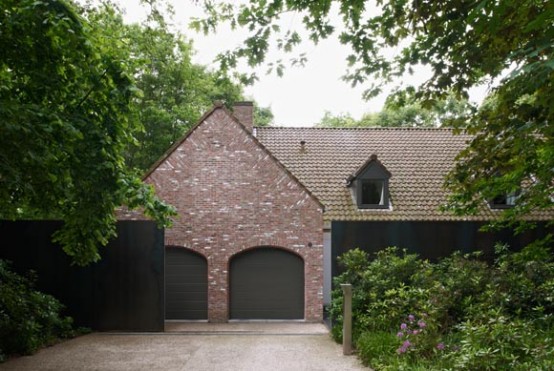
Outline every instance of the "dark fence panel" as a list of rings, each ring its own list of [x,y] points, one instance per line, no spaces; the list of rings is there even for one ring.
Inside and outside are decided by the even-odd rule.
[[[75,319],[76,324],[102,331],[112,330],[131,331],[164,331],[164,232],[156,227],[156,223],[149,221],[119,221],[117,227],[118,237],[110,242],[105,248],[101,248],[101,260],[86,267],[72,266],[70,258],[64,254],[60,246],[51,242],[51,235],[62,226],[61,222],[51,221],[0,221],[0,233],[2,244],[0,251],[0,258],[11,261],[16,272],[24,273],[30,269],[36,271],[38,276],[37,288],[56,297],[67,307],[66,313]]]
[[[484,258],[490,261],[494,256],[494,247],[497,242],[507,243],[514,250],[519,250],[540,236],[545,236],[546,228],[544,224],[539,224],[536,229],[516,236],[509,230],[494,232],[484,232],[478,231],[485,223],[471,222],[332,222],[332,277],[340,273],[336,258],[349,250],[357,247],[370,253],[376,252],[390,246],[396,246],[418,254],[420,257],[434,261],[442,257],[446,257],[455,251],[468,252],[480,250],[484,253]]]

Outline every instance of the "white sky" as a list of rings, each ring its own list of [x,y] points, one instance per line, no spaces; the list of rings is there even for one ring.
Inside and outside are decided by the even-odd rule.
[[[339,43],[336,37],[332,37],[315,45],[309,42],[304,42],[298,50],[305,52],[308,59],[305,67],[294,68],[290,67],[285,69],[284,76],[280,78],[273,74],[269,75],[265,74],[267,66],[257,70],[259,79],[253,86],[246,87],[244,92],[247,97],[252,98],[260,105],[270,107],[275,116],[274,124],[278,126],[311,126],[320,121],[326,111],[336,114],[349,114],[358,120],[366,112],[375,112],[380,110],[389,91],[369,101],[364,101],[362,97],[363,87],[352,88],[349,84],[341,80],[347,69],[346,57],[349,53],[349,49]],[[225,50],[231,49],[243,40],[244,34],[221,28],[217,33],[206,36],[189,29],[188,24],[190,18],[202,16],[202,9],[189,0],[167,0],[175,8],[174,26],[192,41],[196,53],[192,61],[217,70],[217,64],[213,62],[216,55]],[[144,19],[145,11],[138,4],[140,0],[116,0],[126,11],[126,21],[135,22]],[[403,81],[412,84],[420,84],[431,75],[422,69],[411,76],[407,76]],[[480,101],[485,94],[486,88],[475,89],[471,96],[473,101]],[[299,26],[300,22],[293,16],[284,21],[283,28]],[[269,57],[281,58],[287,60],[288,55],[280,55],[270,52]],[[243,66],[240,72],[248,72],[248,69]]]

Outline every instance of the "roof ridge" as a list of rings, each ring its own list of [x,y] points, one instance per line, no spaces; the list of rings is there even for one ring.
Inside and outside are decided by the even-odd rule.
[[[334,131],[367,131],[371,130],[376,131],[452,131],[455,129],[451,127],[381,127],[377,126],[367,127],[340,127],[336,128],[318,127],[298,127],[276,126],[253,126],[258,130],[278,129],[297,130],[314,130],[321,131],[325,130]]]

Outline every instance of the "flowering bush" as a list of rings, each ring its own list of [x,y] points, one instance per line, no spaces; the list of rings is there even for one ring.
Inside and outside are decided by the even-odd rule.
[[[481,260],[479,254],[463,255],[457,253],[437,263],[430,263],[398,249],[390,248],[379,252],[372,261],[367,254],[357,249],[346,253],[340,260],[346,268],[345,273],[337,278],[335,283],[353,283],[353,315],[355,343],[362,361],[376,370],[464,370],[468,369],[489,370],[505,369],[524,370],[554,369],[554,349],[551,345],[554,341],[554,254],[544,246],[532,245],[517,253],[511,252],[504,246],[497,247],[497,259],[489,264]],[[332,312],[335,338],[340,339],[342,295],[338,290],[333,293]]]
[[[342,293],[339,283],[351,283],[355,289],[353,291],[352,307],[354,319],[354,336],[368,329],[379,331],[389,330],[405,317],[411,311],[424,312],[428,310],[428,292],[412,284],[412,280],[416,279],[423,272],[427,271],[429,264],[428,262],[417,258],[416,254],[408,254],[406,250],[402,250],[392,247],[377,253],[375,259],[369,264],[369,255],[359,249],[353,249],[339,258],[339,262],[345,267],[345,272],[335,279],[337,289],[332,292],[333,299],[330,310],[330,314],[336,324],[332,332],[335,339],[340,342],[342,334],[341,330],[342,322]]]
[[[437,350],[444,350],[445,348],[444,343],[438,342],[440,335],[437,331],[436,326],[432,323],[432,319],[424,312],[419,319],[413,314],[408,315],[406,321],[400,324],[399,330],[396,335],[396,336],[402,344],[396,349],[396,353],[400,355],[408,353],[420,356],[427,356]]]
[[[461,334],[457,353],[451,356],[454,368],[466,370],[480,369],[497,370],[515,369],[520,370],[540,370],[553,369],[554,363],[554,350],[552,346],[554,331],[540,328],[532,321],[504,316],[499,309],[490,309],[487,321],[475,320],[469,320],[456,326],[456,330]]]

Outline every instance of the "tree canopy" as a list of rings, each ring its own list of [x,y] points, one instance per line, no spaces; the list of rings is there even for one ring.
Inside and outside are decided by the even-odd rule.
[[[174,34],[162,28],[144,28],[139,25],[125,26],[131,50],[131,60],[135,61],[134,71],[137,86],[143,94],[134,104],[134,118],[138,120],[144,130],[135,135],[139,145],[130,147],[127,156],[129,166],[147,169],[178,139],[195,124],[202,114],[212,106],[214,101],[222,101],[230,104],[242,98],[242,87],[232,82],[226,77],[206,70],[204,66],[193,64],[191,60],[192,46],[179,35]]]
[[[470,88],[484,84],[491,85],[490,99],[480,109],[458,124],[457,129],[475,135],[467,149],[459,155],[457,167],[449,174],[446,186],[453,194],[445,208],[460,213],[473,213],[491,197],[522,189],[515,207],[503,214],[508,225],[535,211],[553,209],[554,184],[554,2],[547,0],[444,0],[422,1],[386,0],[373,2],[362,0],[340,1],[319,1],[287,0],[251,1],[242,4],[204,0],[207,18],[197,20],[191,25],[200,31],[213,32],[222,21],[249,31],[248,36],[238,48],[223,53],[218,57],[223,69],[237,66],[237,60],[244,59],[252,66],[265,63],[269,48],[273,45],[283,52],[298,53],[302,33],[294,29],[282,29],[279,21],[283,14],[296,13],[311,40],[315,42],[336,35],[352,51],[346,57],[351,68],[344,77],[354,85],[367,85],[366,98],[381,93],[383,85],[407,75],[420,65],[429,66],[433,76],[416,90],[416,95],[422,103],[437,100],[451,93],[458,97],[467,97]],[[302,62],[304,55],[291,53],[291,64]],[[279,60],[267,63],[286,64]]]
[[[170,30],[164,18],[161,14],[151,18],[146,24],[124,24],[121,12],[114,3],[103,3],[96,7],[87,7],[87,17],[91,25],[99,33],[113,41],[108,45],[125,59],[140,95],[135,97],[130,104],[130,118],[142,129],[135,134],[136,141],[129,144],[125,153],[127,164],[131,167],[145,171],[178,139],[195,124],[202,114],[212,106],[214,101],[221,101],[230,107],[237,101],[244,100],[242,86],[223,74],[192,62],[192,58],[194,51],[192,43],[181,34]],[[271,109],[256,106],[256,125],[267,125],[273,118]]]
[[[139,207],[162,225],[169,225],[173,209],[156,198],[152,187],[141,183],[140,175],[160,157],[174,141],[183,135],[216,100],[223,101],[228,105],[243,99],[242,87],[222,74],[192,63],[193,46],[180,34],[172,32],[155,3],[147,20],[141,24],[124,24],[119,7],[111,1],[89,2],[79,5],[65,0],[31,1],[0,0],[0,130],[0,218],[9,219],[35,218],[55,218],[64,220],[64,226],[54,237],[75,262],[82,265],[99,259],[98,247],[106,244],[115,234],[115,208],[124,205],[134,208]],[[273,118],[269,108],[257,108],[257,118],[267,125]]]
[[[410,90],[402,90],[387,97],[383,109],[378,112],[364,114],[360,120],[353,119],[349,114],[333,115],[329,112],[326,112],[317,127],[451,127],[461,120],[465,120],[469,114],[471,114],[475,108],[465,99],[458,99],[450,93],[446,98],[430,102],[426,105],[416,99],[414,92],[411,88]]]
[[[76,6],[63,0],[40,1],[30,0],[1,0],[0,13],[0,166],[0,218],[61,218],[65,224],[54,236],[77,264],[85,264],[99,259],[98,246],[105,245],[115,233],[114,209],[121,205],[144,208],[145,212],[164,225],[170,222],[171,208],[156,198],[152,187],[146,185],[125,166],[124,153],[138,127],[129,117],[131,101],[136,97],[138,91],[129,72],[127,61],[118,54],[116,48],[107,47],[108,39],[94,31]]]

